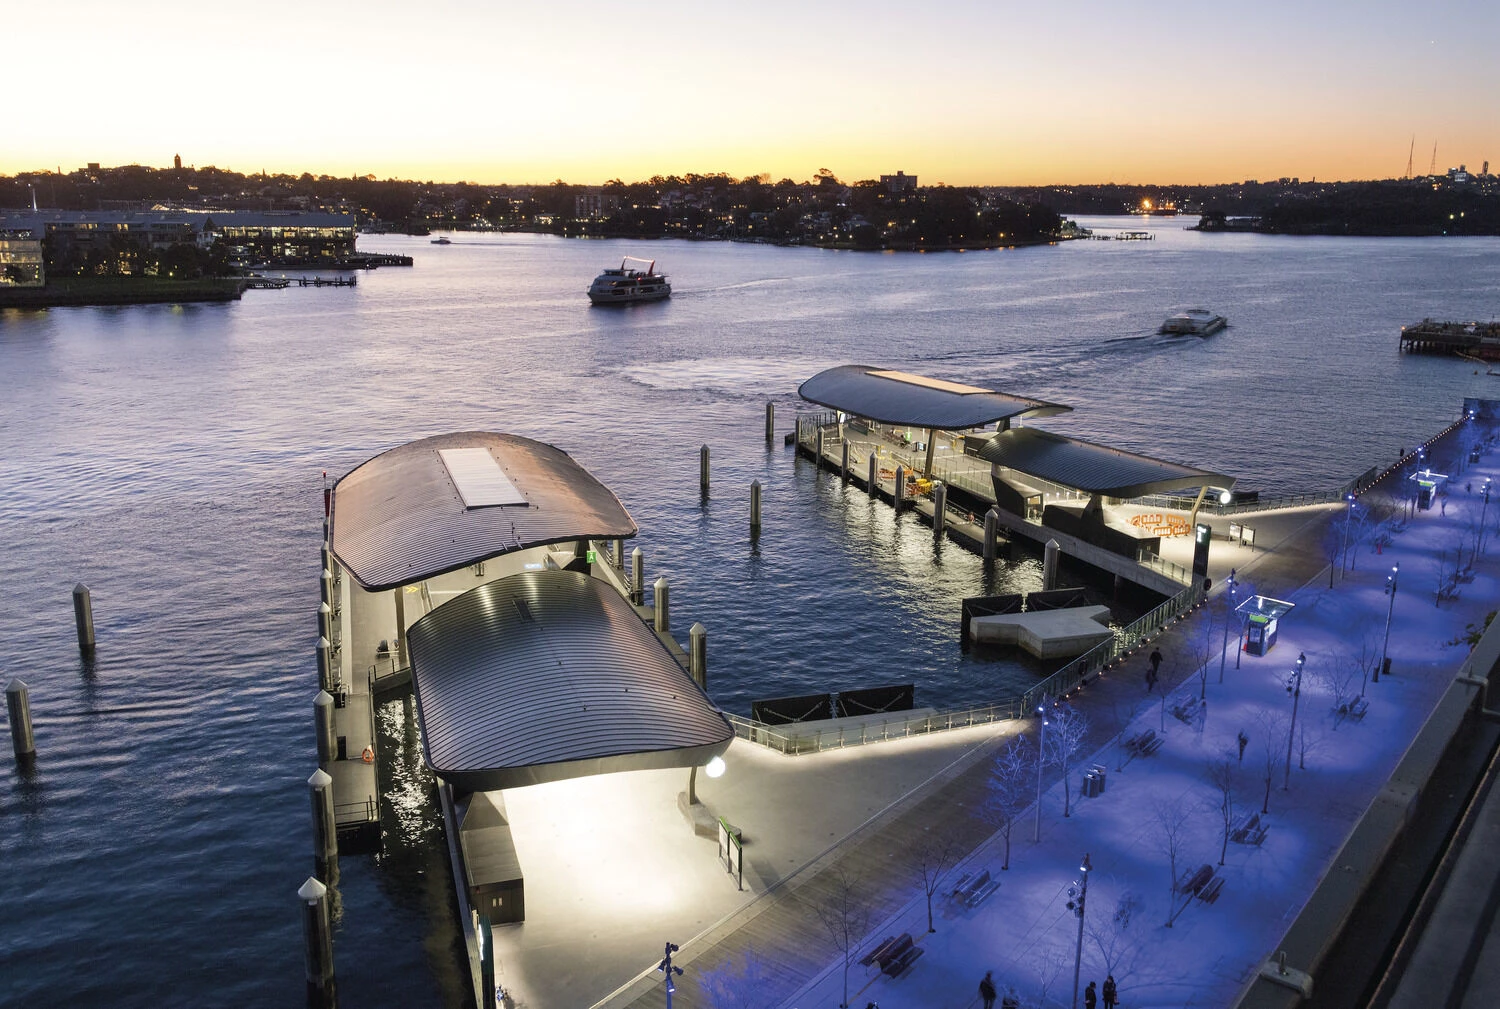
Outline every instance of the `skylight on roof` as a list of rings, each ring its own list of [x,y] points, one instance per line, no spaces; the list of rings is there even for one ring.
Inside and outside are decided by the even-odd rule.
[[[527,500],[503,471],[489,449],[481,447],[439,449],[439,454],[467,509],[496,506],[527,505]]]
[[[869,375],[959,395],[984,394],[993,394],[992,390],[893,370],[869,371]]]

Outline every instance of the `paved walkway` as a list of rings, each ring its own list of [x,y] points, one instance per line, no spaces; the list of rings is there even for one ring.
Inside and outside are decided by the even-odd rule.
[[[1018,827],[1012,868],[995,897],[974,911],[941,904],[937,933],[928,937],[916,866],[919,841],[938,827],[976,850],[970,864],[999,867],[990,825],[979,811],[990,777],[989,761],[978,758],[929,791],[892,809],[820,861],[684,949],[678,961],[692,977],[735,976],[749,960],[765,971],[745,1005],[836,1006],[842,997],[838,952],[814,909],[828,906],[837,869],[855,880],[871,915],[870,938],[910,930],[926,951],[909,976],[892,982],[857,966],[851,974],[851,1005],[874,999],[888,1008],[973,1005],[977,979],[987,967],[1019,987],[1028,1004],[1056,1002],[1060,957],[1069,968],[1062,1003],[1071,995],[1071,956],[1076,923],[1061,905],[1082,851],[1094,852],[1093,910],[1133,898],[1156,953],[1154,966],[1124,969],[1101,950],[1110,937],[1092,938],[1094,974],[1101,962],[1117,970],[1125,1004],[1222,1004],[1230,1000],[1297,910],[1344,835],[1401,754],[1397,739],[1409,739],[1463,653],[1443,648],[1499,594],[1491,560],[1457,603],[1432,606],[1439,557],[1467,522],[1470,502],[1454,501],[1447,513],[1423,512],[1389,552],[1404,567],[1391,649],[1397,675],[1370,689],[1371,710],[1362,723],[1332,724],[1328,679],[1346,657],[1352,628],[1383,622],[1385,560],[1365,551],[1335,591],[1329,593],[1323,539],[1337,507],[1257,516],[1259,548],[1251,556],[1218,550],[1215,567],[1234,563],[1256,590],[1300,603],[1276,651],[1264,658],[1248,657],[1218,685],[1216,662],[1206,688],[1213,711],[1203,732],[1174,721],[1159,707],[1144,712],[1140,669],[1120,669],[1088,687],[1075,703],[1093,723],[1084,750],[1114,768],[1118,754],[1102,752],[1121,728],[1168,726],[1168,747],[1112,776],[1105,797],[1085,800],[1066,821],[1052,792],[1044,801],[1044,843],[1032,847]],[[1299,737],[1291,793],[1274,782],[1271,800],[1276,826],[1265,846],[1230,852],[1225,895],[1214,907],[1190,907],[1170,933],[1163,930],[1167,899],[1168,868],[1152,839],[1150,807],[1157,801],[1177,799],[1202,813],[1202,769],[1208,758],[1232,751],[1235,732],[1246,726],[1264,752],[1267,736],[1285,740],[1285,729],[1260,720],[1290,707],[1282,680],[1299,650],[1309,653]],[[1208,608],[1162,637],[1164,685],[1185,700],[1198,698],[1197,662],[1208,614]],[[1260,807],[1266,754],[1236,765],[1241,808]],[[1218,860],[1218,833],[1209,817],[1197,816],[1191,832],[1192,863]],[[660,981],[646,977],[608,1005],[664,1005]],[[673,1005],[710,1006],[695,983],[683,979]]]

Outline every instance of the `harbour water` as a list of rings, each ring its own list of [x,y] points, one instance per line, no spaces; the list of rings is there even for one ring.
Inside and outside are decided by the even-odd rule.
[[[362,250],[413,254],[416,266],[363,274],[357,287],[248,292],[242,303],[0,313],[0,520],[9,603],[0,613],[11,675],[30,684],[39,758],[33,773],[0,772],[0,1004],[292,1006],[302,995],[296,888],[311,870],[305,779],[315,766],[310,712],[321,483],[391,445],[440,431],[483,428],[527,434],[564,447],[615,491],[640,524],[649,580],[669,576],[680,637],[695,619],[710,628],[710,690],[724,707],[744,713],[753,697],[914,680],[919,703],[947,707],[1006,696],[1034,670],[960,656],[956,629],[960,596],[1040,580],[1034,561],[1012,563],[988,586],[977,559],[950,544],[935,558],[929,530],[851,492],[761,437],[764,402],[776,401],[781,431],[790,427],[798,382],[833,363],[882,364],[1070,404],[1077,412],[1039,425],[1239,476],[1243,488],[1274,492],[1333,487],[1451,421],[1464,395],[1495,395],[1498,380],[1459,360],[1399,355],[1398,327],[1425,317],[1490,319],[1500,304],[1500,239],[1317,239],[1183,232],[1186,221],[1083,220],[1089,227],[1154,230],[1158,240],[923,255],[866,254],[732,244],[587,242],[518,235],[458,235],[448,247],[397,237],[363,238]],[[447,869],[399,701],[381,712],[391,752],[386,846],[378,858],[345,858],[336,959],[344,1005],[461,1005]],[[671,302],[592,310],[583,294],[591,277],[626,254],[653,256],[673,280]],[[1200,304],[1229,316],[1230,328],[1206,341],[1155,335],[1170,310]],[[80,579],[92,587],[100,648],[92,664],[77,658],[68,590]],[[757,545],[748,538],[748,484],[765,484],[765,525]],[[712,446],[713,491],[698,494],[698,445]]]

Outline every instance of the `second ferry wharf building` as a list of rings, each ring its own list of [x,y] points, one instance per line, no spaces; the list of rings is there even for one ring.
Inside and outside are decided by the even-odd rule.
[[[158,252],[182,245],[207,250],[219,247],[228,265],[339,266],[355,256],[355,220],[352,214],[294,211],[226,211],[172,210],[126,211],[0,210],[0,231],[41,240],[47,271],[69,275],[82,272],[131,273],[143,252]]]

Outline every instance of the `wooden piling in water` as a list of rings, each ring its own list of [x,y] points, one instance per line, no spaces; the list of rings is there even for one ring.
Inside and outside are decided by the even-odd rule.
[[[932,497],[934,510],[932,523],[934,542],[939,544],[943,537],[946,523],[947,493],[946,485],[940,481],[933,484]]]
[[[29,689],[26,683],[18,678],[12,678],[6,689],[6,700],[7,712],[14,753],[18,763],[27,761],[35,756],[34,734],[29,706]]]
[[[761,527],[762,497],[762,486],[758,480],[753,480],[750,489],[750,528],[753,535],[758,535]]]
[[[335,885],[338,877],[338,859],[337,836],[333,796],[333,778],[321,767],[311,775],[307,782],[310,794],[316,876],[327,885]]]
[[[88,587],[80,582],[75,585],[72,592],[78,643],[81,654],[87,657],[94,653],[96,645],[95,633],[91,602],[91,593]]]
[[[670,632],[670,617],[669,584],[665,576],[660,576],[653,585],[654,627],[657,631],[665,633]]]
[[[1043,591],[1050,591],[1057,588],[1060,545],[1055,539],[1049,539],[1045,545],[1044,550],[1043,579]]]
[[[904,466],[898,464],[895,470],[895,484],[893,496],[893,505],[894,509],[898,514],[901,509],[903,504],[906,480],[906,472]]]
[[[710,484],[710,450],[709,445],[705,444],[700,447],[700,488],[705,493],[709,492]]]
[[[841,477],[843,484],[847,485],[850,480],[850,444],[846,439],[842,444]]]
[[[868,461],[867,493],[872,499],[877,496],[878,488],[878,458],[873,446]]]
[[[296,893],[302,905],[305,965],[308,1005],[313,1006],[336,1006],[335,983],[327,887],[314,877],[309,877]]]
[[[982,555],[985,564],[990,565],[995,562],[997,554],[997,547],[996,543],[999,523],[998,511],[992,507],[986,514],[984,518],[984,539]]]
[[[689,632],[689,645],[690,673],[701,688],[706,691],[706,628],[699,622],[695,622]]]
[[[644,605],[644,562],[642,549],[636,546],[631,553],[631,593],[633,605]]]
[[[765,414],[765,441],[768,446],[774,444],[774,433],[775,429],[774,418],[774,402],[767,402]]]
[[[334,697],[325,689],[320,689],[314,700],[314,712],[317,755],[319,768],[326,772],[335,758],[335,748]]]

